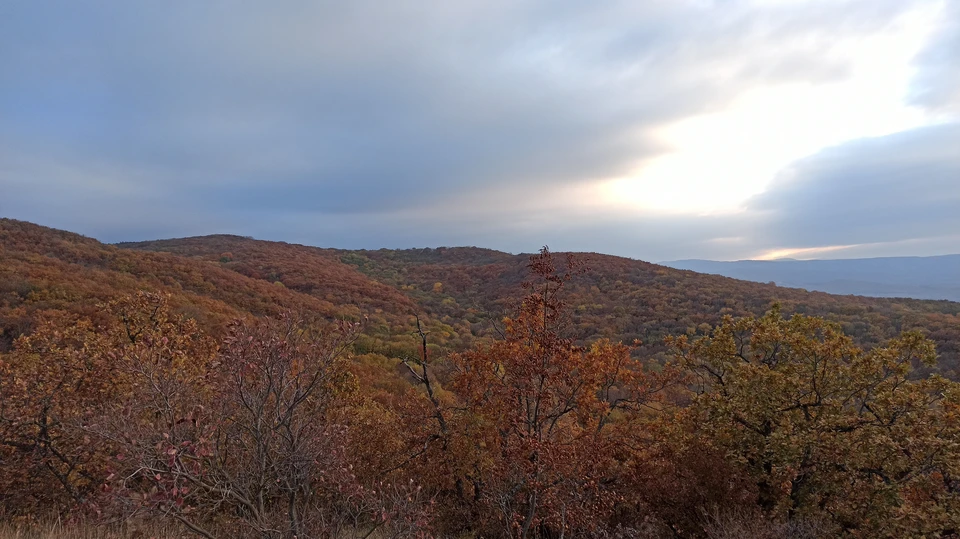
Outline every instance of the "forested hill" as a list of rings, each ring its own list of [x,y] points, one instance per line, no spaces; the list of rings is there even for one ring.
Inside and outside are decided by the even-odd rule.
[[[101,315],[98,305],[138,290],[160,290],[172,295],[172,305],[215,332],[233,317],[271,315],[287,310],[307,311],[322,316],[364,320],[365,335],[358,344],[364,351],[390,356],[409,353],[417,345],[412,335],[414,315],[419,315],[429,329],[431,344],[451,351],[471,346],[477,338],[495,336],[499,322],[522,295],[528,256],[475,248],[354,251],[326,249],[222,235],[107,246],[93,239],[24,222],[0,218],[0,350],[7,349],[17,335],[30,332],[37,319],[55,312],[95,318]],[[666,351],[661,342],[666,335],[703,334],[725,314],[740,316],[763,313],[778,302],[785,312],[822,316],[840,323],[859,343],[870,347],[906,329],[921,329],[936,341],[945,369],[953,371],[960,360],[960,303],[831,295],[694,273],[623,258],[582,252],[574,256],[587,268],[570,281],[564,296],[574,315],[569,335],[583,342],[602,337],[628,342],[639,339],[646,343],[635,353],[661,361]]]
[[[960,302],[837,296],[684,271],[630,259],[591,253],[578,253],[574,255],[587,269],[570,281],[565,298],[574,315],[573,327],[568,328],[571,336],[586,342],[602,336],[626,343],[638,338],[646,344],[636,352],[650,358],[664,359],[663,338],[668,335],[704,333],[724,315],[743,316],[763,313],[779,302],[785,312],[821,316],[837,322],[860,343],[870,347],[907,329],[921,329],[936,341],[946,370],[954,370],[960,358]],[[407,303],[380,303],[377,326],[369,329],[381,346],[389,341],[391,332],[408,331],[410,315],[416,312],[432,325],[431,340],[452,349],[469,345],[475,337],[495,335],[494,325],[525,292],[521,285],[527,273],[528,255],[515,255],[474,247],[395,250],[330,250],[225,235],[120,245],[129,249],[161,251],[191,257],[255,278],[281,282],[289,289],[335,301],[335,283],[322,282],[322,276],[311,273],[314,266],[323,267],[337,260],[377,284],[403,294],[416,308],[411,310]]]
[[[0,351],[7,350],[18,335],[30,332],[39,318],[52,315],[98,318],[104,313],[101,304],[141,290],[164,292],[171,295],[171,304],[179,311],[199,321],[204,329],[217,333],[231,320],[239,317],[273,315],[290,310],[314,313],[320,316],[356,318],[384,307],[413,310],[415,306],[407,297],[391,288],[372,281],[349,266],[329,257],[310,260],[310,276],[331,293],[305,294],[278,284],[268,275],[244,275],[223,263],[213,263],[187,256],[123,249],[72,233],[9,219],[0,219]],[[229,238],[219,237],[209,240],[224,243]],[[285,260],[289,272],[294,261]]]
[[[316,505],[315,515],[409,522],[418,532],[436,525],[439,537],[513,536],[493,533],[505,500],[521,489],[539,488],[561,503],[538,509],[566,527],[569,506],[611,530],[654,522],[670,536],[707,537],[705,516],[721,504],[745,519],[788,503],[829,516],[826,524],[902,531],[932,519],[951,532],[956,510],[951,477],[956,477],[958,384],[929,375],[931,367],[960,380],[960,303],[836,296],[683,271],[634,260],[590,253],[517,255],[475,248],[356,251],[325,249],[225,235],[114,245],[20,221],[2,219],[0,234],[0,513],[34,515],[40,510],[69,510],[101,495],[106,507],[139,507],[146,499],[163,519],[173,511],[215,523],[249,518],[244,501],[224,506],[222,477],[239,477],[263,465],[242,487],[289,508],[289,484],[304,493],[321,484],[337,503]],[[665,336],[705,335],[722,317],[761,314],[776,303],[785,314],[802,313],[830,318],[871,352],[864,353],[819,318],[768,316],[725,323],[712,339],[674,341],[685,357],[669,364]],[[567,308],[522,286],[530,278],[557,291],[555,265],[572,276],[559,292]],[[934,340],[942,360],[935,368],[930,343],[911,334],[880,347],[873,346],[908,329],[919,329]],[[584,343],[603,338],[645,342],[637,348],[601,343],[588,349],[571,348],[565,336]],[[283,483],[279,473],[301,474],[302,461],[322,465],[299,483]],[[285,435],[260,435],[264,417],[274,432],[307,433],[289,446]],[[416,316],[432,348],[421,362]],[[686,381],[720,376],[717,392]],[[510,515],[529,514],[525,493]],[[889,487],[877,477],[899,477],[911,478]],[[281,455],[283,466],[261,460],[263,454]],[[272,531],[274,519],[256,524]],[[339,319],[329,326],[312,318]],[[785,483],[780,470],[795,470]],[[569,320],[558,332],[554,320]],[[277,317],[288,310],[303,316]]]

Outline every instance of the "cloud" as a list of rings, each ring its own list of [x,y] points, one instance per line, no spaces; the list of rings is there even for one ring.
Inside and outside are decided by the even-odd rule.
[[[757,227],[757,245],[803,248],[918,241],[927,238],[948,237],[954,249],[960,249],[955,233],[960,227],[960,151],[960,123],[951,123],[870,139],[859,140],[828,149],[796,163],[781,174],[768,191],[753,198],[748,205],[750,211],[758,215],[762,226]]]
[[[516,250],[534,250],[541,242],[657,259],[728,252],[733,244],[713,241],[719,237],[751,238],[750,222],[729,217],[680,218],[607,211],[593,204],[588,193],[602,180],[622,175],[669,150],[651,133],[675,121],[721,110],[749,88],[802,81],[812,84],[840,84],[851,72],[845,57],[832,53],[836,41],[881,33],[898,17],[928,2],[897,0],[783,2],[690,0],[604,3],[511,1],[420,2],[171,2],[134,5],[121,0],[4,2],[0,12],[0,106],[1,186],[9,193],[0,212],[117,241],[226,231],[316,244],[365,247],[471,243]],[[936,61],[930,60],[930,89],[941,80]]]
[[[914,60],[919,71],[913,85],[911,101],[915,104],[938,111],[956,114],[960,113],[960,48],[960,3],[948,1],[938,34],[919,56]]]

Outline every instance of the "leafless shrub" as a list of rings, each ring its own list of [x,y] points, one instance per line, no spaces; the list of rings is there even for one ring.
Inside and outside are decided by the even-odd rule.
[[[133,389],[131,400],[99,425],[98,432],[120,444],[124,449],[108,488],[122,516],[142,514],[178,521],[194,534],[212,539],[215,527],[235,537],[288,538],[364,536],[398,537],[424,537],[429,503],[414,485],[385,485],[377,489],[359,484],[347,457],[349,430],[345,420],[353,384],[343,357],[359,330],[356,324],[340,323],[322,332],[289,315],[275,321],[236,322],[215,356],[192,363],[162,350],[171,339],[161,336],[144,347],[131,349],[125,364]]]

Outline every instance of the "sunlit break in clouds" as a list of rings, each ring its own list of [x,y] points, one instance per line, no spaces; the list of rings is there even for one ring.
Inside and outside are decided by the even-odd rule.
[[[360,248],[477,245],[517,252],[538,249],[598,251],[654,261],[684,258],[811,258],[960,253],[960,13],[960,3],[944,0],[635,1],[602,3],[492,2],[347,3],[299,2],[246,3],[177,1],[160,4],[13,0],[0,6],[0,214],[79,232],[110,242],[224,232],[324,246]]]
[[[797,159],[851,139],[881,136],[937,122],[937,115],[905,102],[914,69],[910,63],[934,34],[943,5],[930,4],[905,13],[867,36],[834,38],[823,50],[825,67],[837,71],[822,81],[794,80],[774,81],[745,90],[720,111],[685,118],[653,131],[667,149],[664,155],[648,160],[628,177],[614,180],[608,187],[613,199],[628,201],[650,211],[689,213],[734,211],[742,209],[748,199],[766,189],[778,172]],[[786,62],[769,66],[769,70],[786,72],[799,67]]]

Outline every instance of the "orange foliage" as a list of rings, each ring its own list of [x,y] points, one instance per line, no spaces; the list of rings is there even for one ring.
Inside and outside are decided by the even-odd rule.
[[[953,381],[960,358],[960,303],[833,296],[696,274],[617,257],[586,255],[589,270],[544,251],[531,258],[473,248],[342,252],[224,235],[110,246],[76,235],[4,218],[0,223],[0,511],[10,514],[87,508],[112,516],[146,511],[178,519],[200,534],[241,529],[377,533],[389,536],[574,537],[716,536],[716,529],[819,530],[861,536],[919,533],[942,537],[960,529],[960,391]],[[282,315],[292,310],[313,319],[345,319],[350,346],[340,346]],[[319,376],[323,389],[304,397],[298,388]],[[252,492],[270,502],[250,506]],[[273,427],[251,438],[267,419]],[[809,315],[785,320],[778,313]]]

